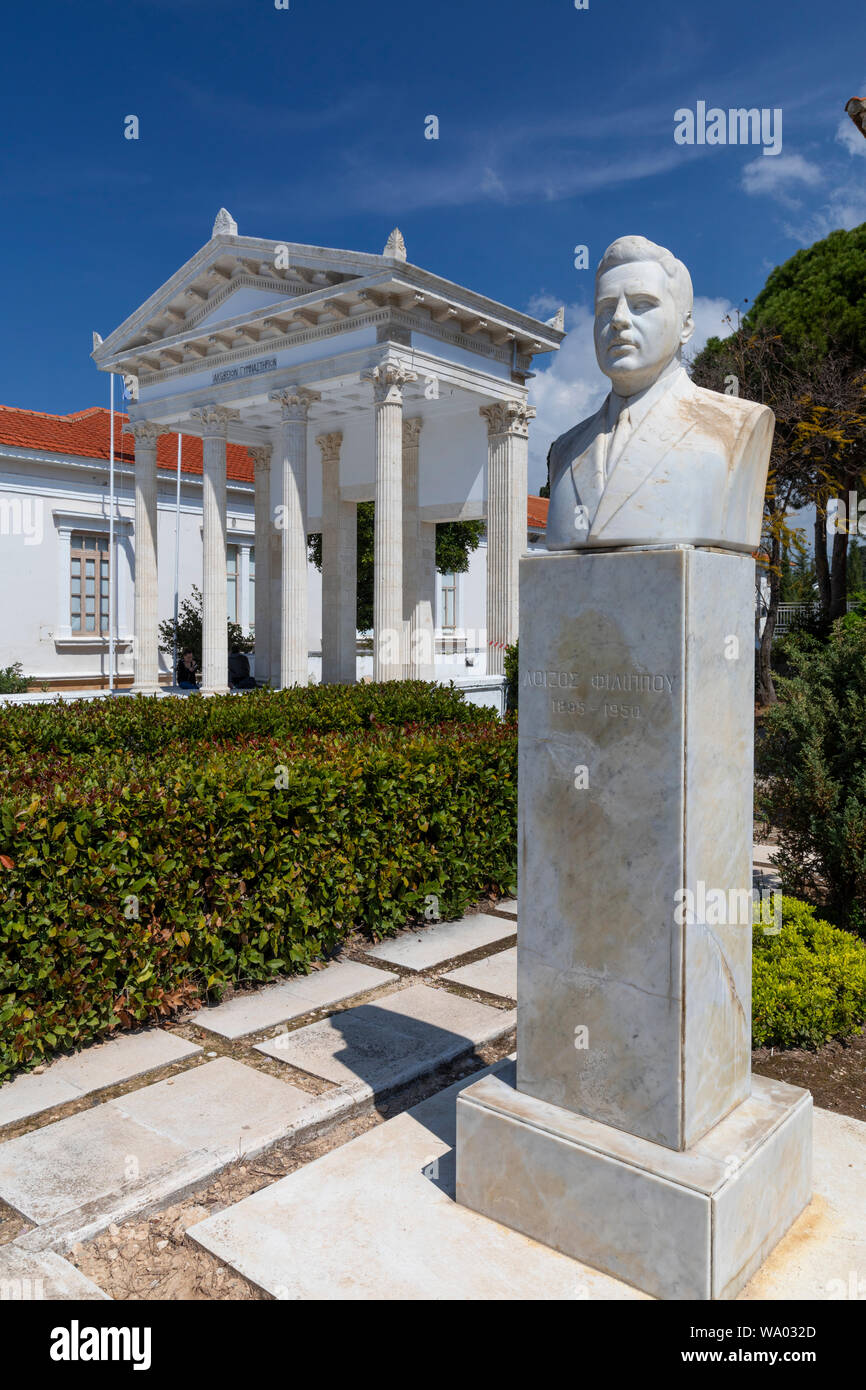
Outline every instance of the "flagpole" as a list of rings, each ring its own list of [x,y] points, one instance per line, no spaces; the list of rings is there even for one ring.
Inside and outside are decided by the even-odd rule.
[[[109,373],[110,381],[110,416],[109,495],[110,510],[109,517],[109,695],[114,694],[115,674],[115,656],[114,639],[115,617],[115,581],[116,565],[114,549],[115,481],[114,391],[114,373]]]
[[[178,658],[178,626],[179,604],[179,538],[180,516],[181,476],[182,444],[182,434],[178,433],[176,484],[176,527],[175,550],[174,601],[174,631],[173,652],[172,685],[176,685],[177,681]]]

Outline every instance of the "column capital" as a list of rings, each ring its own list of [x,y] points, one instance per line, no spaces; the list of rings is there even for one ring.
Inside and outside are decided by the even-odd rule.
[[[254,464],[254,472],[257,473],[268,470],[270,466],[272,453],[272,445],[248,446],[248,453]]]
[[[487,420],[488,436],[512,434],[527,439],[529,423],[536,415],[536,409],[528,405],[525,400],[507,400],[494,403],[481,407],[479,413]]]
[[[226,438],[229,421],[240,419],[240,412],[236,409],[213,404],[205,404],[198,407],[193,408],[191,412],[192,417],[198,419],[204,427],[203,432],[204,437],[219,438]]]
[[[341,430],[321,435],[316,438],[316,443],[321,450],[323,463],[334,463],[339,461],[341,447],[343,439]]]
[[[423,425],[423,417],[414,417],[409,419],[404,419],[402,423],[403,435],[403,447],[409,447],[417,446],[421,429]]]
[[[294,385],[270,392],[268,399],[280,403],[283,422],[292,421],[306,423],[309,417],[309,412],[312,405],[321,399],[321,393]]]
[[[173,432],[171,427],[147,420],[137,420],[128,423],[125,428],[125,432],[131,433],[137,446],[141,444],[149,444],[155,446],[160,436]]]
[[[402,404],[402,389],[405,384],[417,380],[417,374],[407,369],[397,359],[387,358],[375,366],[361,371],[361,380],[370,382],[373,387],[375,404]]]

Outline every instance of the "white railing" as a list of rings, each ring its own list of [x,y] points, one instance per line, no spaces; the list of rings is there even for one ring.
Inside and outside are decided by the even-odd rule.
[[[775,634],[781,634],[788,630],[797,617],[810,613],[817,614],[820,610],[821,605],[817,602],[810,603],[782,603],[778,606],[776,619]],[[847,611],[851,611],[857,606],[855,601],[847,600]]]

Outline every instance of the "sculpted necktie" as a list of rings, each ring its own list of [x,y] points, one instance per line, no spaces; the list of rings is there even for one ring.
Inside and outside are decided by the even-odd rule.
[[[607,483],[621,455],[631,431],[630,413],[628,407],[624,407],[620,413],[613,434],[610,439],[605,462],[605,482]]]

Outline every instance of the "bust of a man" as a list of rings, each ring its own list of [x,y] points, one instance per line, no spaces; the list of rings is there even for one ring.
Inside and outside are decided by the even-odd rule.
[[[682,364],[682,349],[693,333],[693,291],[688,269],[668,251],[642,237],[618,238],[606,251],[596,273],[594,334],[597,359],[612,388],[601,409],[555,440],[550,455],[550,497],[546,545],[552,550],[683,543],[752,552],[760,542],[764,493],[774,426],[773,412],[763,405],[694,386]]]

